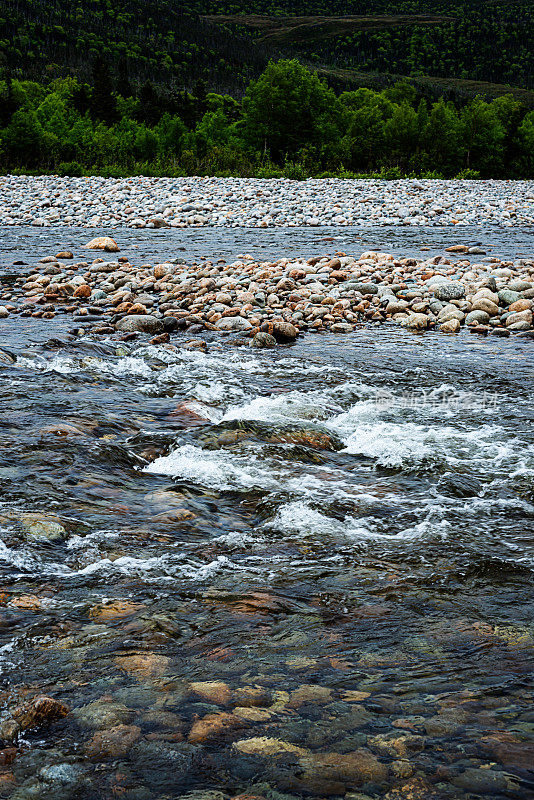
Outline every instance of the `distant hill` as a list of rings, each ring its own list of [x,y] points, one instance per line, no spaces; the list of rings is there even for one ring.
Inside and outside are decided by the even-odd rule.
[[[203,18],[178,0],[158,0],[148,3],[136,0],[2,0],[0,7],[0,68],[14,77],[38,80],[72,74],[86,79],[90,74],[92,61],[101,55],[116,73],[121,67],[134,84],[141,84],[148,80],[167,88],[183,87],[191,90],[196,82],[203,80],[210,89],[240,94],[253,76],[260,72],[275,51],[255,41],[249,32],[232,31]]]
[[[92,60],[101,55],[118,77],[119,73],[138,86],[149,80],[164,89],[193,88],[200,82],[209,90],[240,96],[251,78],[259,75],[270,58],[295,57],[317,69],[339,89],[369,84],[381,89],[403,76],[410,78],[422,93],[463,98],[480,91],[493,98],[513,87],[516,95],[532,106],[534,83],[534,5],[531,0],[401,0],[261,0],[159,0],[149,3],[131,0],[3,0],[0,9],[0,70],[11,76],[39,80],[72,74],[88,79]]]
[[[426,76],[511,85],[524,88],[534,88],[534,3],[530,0],[408,0],[388,2],[381,0],[310,0],[194,0],[196,9],[211,21],[234,25],[234,30],[253,33],[259,43],[279,46],[321,66],[411,76]],[[223,13],[227,7],[232,13]]]

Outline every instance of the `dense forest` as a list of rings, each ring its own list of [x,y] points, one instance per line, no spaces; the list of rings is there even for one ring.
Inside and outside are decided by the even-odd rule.
[[[345,68],[415,76],[421,74],[534,88],[534,4],[528,0],[403,0],[263,0],[193,0],[196,10],[234,24],[234,29],[255,32],[257,42],[295,48],[300,55],[315,63]],[[397,15],[427,15],[424,19],[409,24]],[[265,23],[270,15],[276,23],[276,31],[266,29]],[[296,26],[295,17],[301,17]]]
[[[232,32],[201,17],[176,0],[158,0],[149,4],[133,0],[85,0],[79,3],[62,0],[4,0],[0,7],[0,70],[13,77],[40,81],[73,75],[84,80],[89,79],[92,61],[99,56],[134,83],[141,85],[148,79],[168,88],[182,87],[192,89],[196,81],[203,80],[215,91],[228,91],[237,95],[242,94],[251,77],[257,76],[265,66],[273,51],[254,41],[249,33]]]
[[[61,0],[4,0],[0,9],[0,71],[14,78],[40,81],[71,76],[87,81],[93,59],[100,56],[138,88],[148,80],[168,90],[193,89],[197,81],[205,81],[211,91],[229,93],[240,99],[251,79],[259,75],[270,60],[289,56],[318,69],[337,90],[369,86],[379,89],[392,85],[403,76],[431,98],[461,99],[481,93],[490,98],[504,94],[507,86],[534,90],[533,3],[529,0],[375,0],[261,0],[157,0],[149,4],[133,0],[87,0],[82,3]],[[534,92],[530,92],[530,102],[534,107]]]
[[[378,91],[366,88],[336,93],[326,82],[295,59],[270,62],[258,79],[250,82],[241,100],[207,91],[205,84],[198,80],[194,91],[163,91],[148,82],[136,90],[123,73],[113,79],[105,60],[100,56],[93,61],[89,82],[59,77],[45,84],[8,78],[0,82],[0,168],[5,172],[54,172],[77,175],[96,173],[107,175],[177,175],[204,174],[304,178],[310,175],[340,175],[377,174],[385,178],[412,175],[439,177],[532,177],[534,173],[534,113],[509,94],[487,102],[479,96],[459,106],[443,98],[431,103],[406,82]]]
[[[161,0],[148,4],[133,0],[87,0],[84,4],[62,0],[4,0],[0,10],[0,169],[54,171],[79,174],[98,171],[109,174],[217,174],[306,176],[324,174],[423,174],[522,177],[533,175],[534,99],[533,3],[529,0],[330,0]]]

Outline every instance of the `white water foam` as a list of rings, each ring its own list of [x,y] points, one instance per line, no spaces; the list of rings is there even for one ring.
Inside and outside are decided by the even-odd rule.
[[[221,490],[252,489],[256,488],[271,489],[275,490],[279,488],[279,481],[269,474],[265,466],[251,452],[246,459],[232,457],[232,461],[226,451],[206,451],[199,447],[191,445],[183,445],[166,456],[159,457],[155,461],[143,468],[144,472],[173,476],[197,482],[204,486]]]
[[[349,516],[342,521],[329,517],[314,509],[308,503],[301,501],[294,501],[281,506],[273,519],[264,524],[264,528],[270,530],[277,530],[283,533],[289,533],[304,538],[308,537],[317,539],[334,538],[339,540],[358,541],[372,540],[395,541],[416,540],[430,536],[442,539],[446,537],[451,527],[449,522],[439,518],[431,511],[420,522],[394,533],[383,533],[377,530],[375,522],[369,518],[364,518],[359,520]]]

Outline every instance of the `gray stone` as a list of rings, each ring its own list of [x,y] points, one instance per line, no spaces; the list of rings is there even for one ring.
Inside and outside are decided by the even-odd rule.
[[[509,290],[517,292],[522,292],[533,288],[533,283],[529,281],[521,280],[516,280],[518,281],[513,281],[509,283],[508,288]]]
[[[152,334],[156,334],[161,333],[164,329],[163,323],[153,315],[136,314],[123,317],[115,326],[118,331],[127,332],[142,332]]]
[[[2,363],[11,364],[16,362],[16,356],[11,353],[8,351],[0,349],[0,363]]]
[[[247,319],[239,316],[227,317],[220,320],[216,325],[217,329],[223,331],[244,331],[251,330],[253,326]]]
[[[470,326],[474,325],[483,324],[487,324],[490,318],[489,314],[484,311],[479,310],[475,310],[466,315],[465,321],[466,325]]]
[[[353,281],[344,283],[344,289],[349,289],[360,292],[363,295],[374,295],[378,293],[378,287],[376,284],[368,282],[351,282]]]
[[[258,348],[266,348],[276,346],[277,343],[275,338],[268,333],[264,332],[258,332],[253,338],[251,342],[251,346]]]
[[[465,790],[478,793],[494,793],[506,789],[507,785],[507,781],[504,773],[488,769],[484,769],[468,768],[460,775],[453,780],[454,785]]]
[[[273,326],[273,333],[276,340],[281,343],[293,341],[298,337],[298,330],[295,326],[288,322],[275,322]]]
[[[403,320],[401,324],[408,328],[416,330],[422,330],[427,328],[429,320],[427,315],[423,314],[415,313],[417,314],[412,314],[405,320]]]
[[[459,309],[455,306],[451,305],[447,305],[439,313],[437,317],[439,323],[443,323],[455,319],[463,321],[466,315]]]
[[[190,781],[200,760],[200,747],[185,743],[176,743],[139,741],[130,751],[129,757],[133,770],[152,786],[167,790],[177,791],[182,794],[185,780]]]
[[[120,703],[99,701],[95,701],[91,703],[76,709],[72,712],[78,723],[82,727],[94,729],[109,728],[121,724],[129,724],[133,720],[134,712],[130,709]]]
[[[25,513],[20,516],[20,523],[24,534],[28,538],[39,540],[53,541],[61,539],[66,536],[66,532],[63,526],[54,518],[47,518],[47,514],[33,513]]]
[[[449,282],[447,283],[438,284],[434,289],[434,295],[439,300],[445,301],[461,299],[465,296],[465,287],[461,284],[457,282]]]
[[[499,300],[504,306],[508,306],[512,304],[521,298],[521,294],[507,288],[499,291],[498,294]]]

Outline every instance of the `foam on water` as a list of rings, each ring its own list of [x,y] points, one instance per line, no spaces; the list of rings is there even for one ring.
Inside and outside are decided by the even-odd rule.
[[[331,415],[340,412],[341,408],[328,393],[319,391],[302,392],[298,391],[292,391],[284,394],[264,397],[260,396],[254,398],[244,405],[238,406],[231,406],[222,417],[222,421],[241,420],[254,420],[276,424],[281,424],[305,422],[317,422],[328,419]]]
[[[296,501],[282,505],[271,520],[264,524],[265,529],[321,540],[325,538],[352,541],[378,540],[393,541],[417,540],[429,536],[436,538],[445,538],[451,526],[447,520],[440,519],[434,510],[429,512],[426,517],[419,522],[395,532],[382,533],[377,527],[375,521],[370,518],[356,519],[350,516],[341,521],[325,515],[311,507],[309,503],[302,501]]]
[[[8,547],[2,539],[0,539],[0,561],[18,570],[21,575],[49,575],[64,576],[69,575],[71,571],[65,565],[42,558],[35,552],[35,548],[30,546],[24,546],[16,550]]]
[[[173,476],[200,483],[201,485],[221,490],[254,489],[252,488],[275,489],[279,488],[278,480],[268,474],[264,464],[252,453],[245,460],[234,457],[230,460],[228,453],[221,451],[206,451],[199,447],[191,445],[183,445],[166,456],[162,456],[142,469],[146,472]]]
[[[534,476],[534,447],[515,430],[512,436],[501,421],[500,406],[509,402],[509,393],[494,396],[490,405],[480,402],[479,394],[458,389],[450,382],[425,386],[425,370],[413,366],[407,370],[417,383],[409,398],[391,382],[391,373],[359,366],[349,370],[325,361],[239,349],[223,349],[213,344],[207,352],[136,344],[128,353],[118,356],[54,356],[18,359],[18,367],[65,375],[87,371],[152,396],[187,398],[189,409],[210,422],[256,421],[269,425],[315,425],[339,438],[345,446],[334,460],[307,461],[292,444],[278,446],[249,440],[238,442],[230,449],[206,450],[186,437],[178,440],[172,451],[143,468],[142,472],[182,480],[224,493],[258,490],[268,495],[271,518],[255,531],[225,533],[212,541],[234,548],[260,546],[273,530],[320,542],[331,540],[347,543],[373,541],[405,542],[448,537],[460,517],[475,520],[489,530],[495,509],[533,513],[534,506],[526,500],[495,496],[500,482]],[[198,579],[220,569],[247,569],[244,560],[236,564],[215,560],[209,564],[187,563],[175,554],[138,559],[130,556],[107,559],[105,542],[118,534],[96,530],[87,536],[72,536],[66,543],[69,567],[24,549],[0,548],[0,558],[25,573],[67,575],[137,575],[146,580]],[[356,479],[361,464],[365,478],[377,466],[406,472],[423,467],[429,476],[436,470],[479,475],[484,485],[482,497],[458,498],[442,494],[436,484],[407,493]],[[335,503],[347,503],[345,518],[330,516]],[[265,390],[265,375],[270,379],[269,394]],[[300,389],[289,378],[295,376]]]

